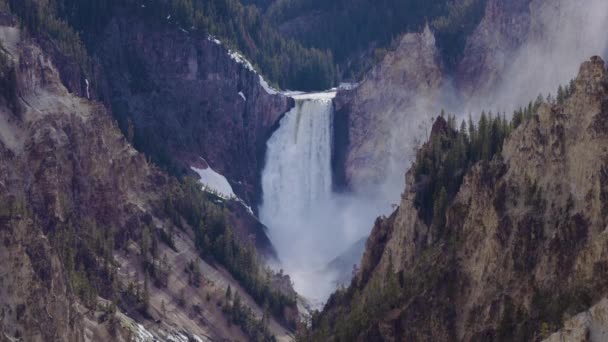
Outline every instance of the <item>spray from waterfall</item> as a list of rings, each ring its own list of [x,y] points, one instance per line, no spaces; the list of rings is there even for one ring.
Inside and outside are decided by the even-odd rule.
[[[539,94],[546,96],[550,93],[555,96],[559,85],[567,85],[577,74],[580,64],[594,55],[608,57],[608,40],[604,37],[608,29],[608,0],[531,0],[529,4],[529,23],[512,29],[524,31],[518,36],[523,40],[512,50],[493,49],[491,43],[499,44],[505,39],[499,31],[488,33],[496,35],[495,41],[483,42],[481,47],[489,50],[485,57],[491,66],[490,75],[474,75],[483,81],[468,93],[459,88],[462,84],[445,74],[436,98],[430,98],[427,90],[420,93],[411,90],[406,106],[391,106],[397,109],[388,136],[387,163],[379,168],[386,170],[384,175],[385,183],[375,185],[383,189],[389,199],[397,199],[404,186],[403,172],[411,165],[416,147],[426,140],[434,119],[442,109],[457,116],[458,124],[470,114],[475,121],[482,111],[490,111],[510,117],[514,110],[535,100]],[[480,30],[481,34],[475,38],[483,40],[488,31]],[[496,25],[489,16],[490,22],[486,25]],[[480,43],[473,41],[473,47]],[[499,0],[490,2],[499,4]],[[459,80],[465,83],[471,80]],[[472,49],[471,54],[477,53]]]

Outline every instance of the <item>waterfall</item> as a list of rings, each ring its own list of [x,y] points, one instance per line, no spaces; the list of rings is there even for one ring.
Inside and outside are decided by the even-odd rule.
[[[276,248],[283,267],[297,280],[299,271],[311,272],[322,267],[327,260],[326,254],[335,248],[334,244],[324,237],[330,236],[332,227],[328,226],[329,218],[326,210],[332,201],[332,172],[331,168],[333,109],[332,100],[334,93],[322,93],[320,94],[308,94],[295,97],[295,107],[284,116],[279,127],[267,143],[266,163],[262,176],[263,202],[260,208],[260,218],[269,228],[269,236]]]
[[[292,277],[296,291],[312,301],[314,305],[320,305],[335,288],[337,279],[344,276],[341,271],[350,274],[353,265],[346,265],[344,270],[332,269],[329,265],[333,260],[369,234],[374,220],[386,205],[371,196],[358,196],[354,194],[337,194],[332,192],[332,171],[331,167],[333,122],[333,98],[336,93],[319,93],[294,96],[297,104],[281,120],[278,128],[267,143],[266,164],[262,173],[262,183],[263,197],[259,212],[261,221],[269,228],[269,236],[278,254],[281,264],[277,266],[282,268]]]
[[[326,201],[331,194],[331,178],[332,115],[333,111],[331,99],[320,98],[296,99],[296,106],[282,118],[279,128],[268,142],[267,160],[262,179],[262,184],[264,192],[263,204],[263,218],[275,218],[286,215],[292,217],[304,214],[321,201]]]

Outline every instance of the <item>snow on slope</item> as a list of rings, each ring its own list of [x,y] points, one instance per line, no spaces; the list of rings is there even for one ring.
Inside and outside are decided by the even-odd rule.
[[[191,165],[191,169],[198,174],[200,178],[199,181],[202,185],[202,189],[207,192],[214,194],[225,200],[233,200],[242,204],[252,216],[254,214],[252,208],[244,201],[236,195],[227,179],[221,174],[217,172],[208,166],[206,169],[199,168]],[[201,159],[208,165],[202,157]]]
[[[253,72],[259,76],[259,83],[268,94],[273,95],[280,93],[268,84],[268,82],[257,72],[253,66],[244,56],[237,52],[227,48],[227,52],[231,59],[242,65],[247,69]],[[221,41],[216,38],[216,37],[209,35],[207,39],[212,42],[218,45],[222,45]]]
[[[235,199],[236,196],[231,186],[226,178],[209,167],[205,169],[198,168],[191,166],[191,169],[197,173],[200,177],[200,182],[203,186],[203,190],[213,193],[224,199]]]
[[[260,75],[259,76],[259,81],[261,85],[268,94],[273,95],[278,93],[278,91],[271,87],[264,78]]]

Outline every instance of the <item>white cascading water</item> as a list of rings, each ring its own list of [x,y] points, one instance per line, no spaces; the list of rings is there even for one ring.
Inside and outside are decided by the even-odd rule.
[[[296,99],[296,106],[282,118],[279,128],[268,141],[267,160],[262,179],[262,183],[264,195],[263,216],[272,222],[284,216],[297,217],[308,212],[318,202],[326,201],[331,194],[332,186],[331,163],[332,135],[332,103],[331,98],[309,98],[307,99]],[[290,234],[289,227],[278,232],[272,234]]]
[[[319,280],[319,273],[326,265],[328,261],[340,251],[342,244],[334,240],[341,230],[332,224],[335,217],[328,208],[333,207],[331,158],[332,148],[333,99],[334,93],[295,95],[296,105],[280,122],[280,126],[267,143],[266,163],[262,176],[263,202],[260,208],[260,218],[269,228],[269,234],[281,261],[280,267],[285,269],[292,277],[297,291],[309,299],[320,301],[334,288],[330,279]]]
[[[283,269],[291,276],[297,291],[317,306],[323,303],[329,294],[335,290],[337,278],[342,271],[351,272],[352,264],[345,271],[327,268],[330,262],[368,235],[378,214],[386,210],[387,205],[370,196],[341,195],[332,192],[332,170],[331,165],[333,125],[333,100],[335,92],[293,95],[297,105],[280,121],[280,126],[267,143],[266,164],[262,174],[263,201],[259,211],[261,220],[269,229],[269,236],[277,251]]]

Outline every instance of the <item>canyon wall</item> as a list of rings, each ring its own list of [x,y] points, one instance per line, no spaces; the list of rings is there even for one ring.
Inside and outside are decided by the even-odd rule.
[[[0,321],[0,340],[53,341],[160,339],[227,339],[243,341],[249,339],[242,329],[228,322],[217,302],[223,300],[228,286],[241,295],[241,301],[259,320],[265,314],[236,279],[219,264],[214,265],[202,259],[193,230],[182,216],[169,217],[166,210],[179,185],[178,181],[146,161],[146,157],[131,146],[104,105],[69,91],[54,63],[53,52],[48,52],[33,38],[16,26],[16,20],[3,20],[0,26],[0,161],[0,306],[2,314]],[[286,340],[290,333],[272,317],[267,328],[280,340]],[[188,264],[197,266],[200,284],[193,283]],[[150,267],[159,272],[148,278]],[[166,285],[158,280],[161,271]],[[152,248],[158,255],[150,257]]]

